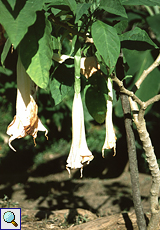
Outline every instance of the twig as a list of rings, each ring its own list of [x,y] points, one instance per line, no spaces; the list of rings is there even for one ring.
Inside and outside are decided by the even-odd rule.
[[[138,90],[140,87],[140,86],[144,80],[148,75],[151,71],[153,71],[156,67],[160,65],[160,53],[157,58],[150,67],[146,70],[144,70],[142,74],[138,80],[135,84],[135,85],[137,88]]]
[[[160,99],[160,94],[157,95],[145,102],[145,106],[147,107],[155,102],[159,101]]]
[[[121,81],[113,74],[112,73],[111,77],[114,82],[119,86],[119,92],[127,95],[131,97],[132,97],[132,99],[138,103],[138,104],[142,106],[143,102],[131,91],[127,90],[124,86],[122,81]]]
[[[133,99],[133,101],[137,102],[140,106],[142,110],[143,109],[144,112],[148,106],[160,100],[160,94],[156,95],[147,101],[145,102],[141,101],[134,93],[134,92],[131,91],[126,89],[123,84],[123,82],[118,79],[113,73],[111,76],[111,77],[113,81],[117,84],[119,88],[119,92],[124,94],[127,95]]]

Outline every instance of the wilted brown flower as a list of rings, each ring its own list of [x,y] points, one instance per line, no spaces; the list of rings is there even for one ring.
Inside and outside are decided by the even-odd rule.
[[[33,136],[34,144],[37,136],[37,132],[40,131],[45,131],[45,135],[48,139],[47,135],[48,131],[43,125],[37,115],[38,111],[38,107],[36,103],[36,90],[37,86],[36,85],[30,78],[26,72],[24,67],[20,59],[20,56],[18,56],[17,69],[17,90],[16,111],[16,115],[15,115],[13,120],[9,125],[7,129],[7,134],[10,136],[9,141],[9,145],[12,150],[16,151],[11,144],[11,142],[17,138],[21,138],[26,136],[29,135]]]

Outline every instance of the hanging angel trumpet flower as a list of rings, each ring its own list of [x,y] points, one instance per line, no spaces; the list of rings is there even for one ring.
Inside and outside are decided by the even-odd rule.
[[[84,122],[83,107],[80,93],[75,93],[74,96],[73,104],[72,109],[72,142],[70,152],[67,161],[66,169],[67,169],[70,175],[70,168],[73,169],[80,168],[81,170],[81,178],[82,176],[83,167],[84,163],[89,164],[92,159],[94,158],[91,152],[88,148],[86,141],[85,132]]]
[[[113,147],[114,155],[115,157],[116,153],[116,138],[114,129],[112,119],[112,108],[113,96],[112,83],[110,78],[108,78],[108,86],[109,94],[108,92],[109,99],[107,101],[107,109],[105,122],[106,126],[106,135],[104,144],[102,150],[102,155],[104,158],[104,150],[107,149],[112,149]]]
[[[32,136],[35,144],[36,146],[35,140],[37,136],[37,132],[40,131],[44,131],[47,138],[48,139],[47,135],[48,131],[43,125],[37,115],[38,111],[38,107],[36,103],[36,95],[37,87],[35,83],[31,80],[29,76],[26,72],[24,67],[20,59],[20,56],[18,56],[17,69],[17,90],[16,111],[16,115],[15,115],[13,120],[9,125],[7,129],[7,134],[10,136],[9,141],[9,145],[12,150],[17,151],[12,147],[11,142],[17,138],[19,139],[28,135]]]

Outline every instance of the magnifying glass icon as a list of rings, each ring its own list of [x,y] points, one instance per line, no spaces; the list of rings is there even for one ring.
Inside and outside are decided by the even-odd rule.
[[[4,213],[3,217],[4,221],[8,223],[12,223],[16,228],[18,225],[15,221],[15,216],[13,212],[9,211],[8,211]]]

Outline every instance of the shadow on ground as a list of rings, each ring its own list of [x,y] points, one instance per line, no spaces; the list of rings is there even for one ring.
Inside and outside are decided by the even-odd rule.
[[[83,173],[84,177],[80,179],[80,174],[79,170],[74,170],[70,179],[68,173],[65,169],[66,155],[56,155],[55,158],[48,161],[34,168],[32,158],[33,160],[32,151],[27,152],[20,152],[15,153],[11,152],[1,161],[0,176],[1,185],[0,186],[0,199],[3,199],[5,194],[10,199],[17,199],[18,203],[21,197],[24,201],[24,205],[21,200],[21,205],[27,207],[27,201],[30,207],[31,202],[37,210],[52,210],[69,209],[82,208],[91,211],[91,212],[102,216],[108,214],[117,213],[125,210],[126,211],[133,209],[133,205],[131,193],[130,178],[126,177],[126,181],[120,178],[121,174],[119,172],[119,178],[116,169],[107,169],[106,165],[112,165],[112,163],[108,163],[109,158],[113,161],[116,158],[111,155],[106,159],[104,159],[99,155],[94,154],[96,160],[85,167]],[[115,178],[111,178],[109,171],[112,171],[112,177],[115,175]],[[23,193],[15,195],[18,191]],[[110,179],[106,179],[108,174]]]

